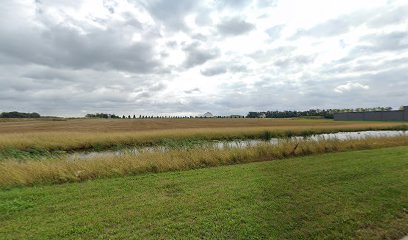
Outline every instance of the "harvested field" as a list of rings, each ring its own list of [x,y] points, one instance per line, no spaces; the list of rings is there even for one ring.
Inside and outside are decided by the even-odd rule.
[[[375,128],[382,128],[396,126],[408,123],[398,122],[362,122],[323,120],[291,119],[53,119],[44,119],[40,120],[30,119],[17,119],[0,122],[0,133],[16,133],[39,132],[122,132],[137,131],[164,130],[184,129],[233,128],[248,128],[259,127],[277,130],[288,129],[323,128],[329,129],[336,128],[366,128],[370,127]]]

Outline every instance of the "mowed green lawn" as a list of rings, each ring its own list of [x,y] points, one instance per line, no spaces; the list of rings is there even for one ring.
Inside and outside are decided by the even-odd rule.
[[[329,154],[275,161],[228,166],[187,171],[97,180],[85,182],[60,185],[17,188],[0,191],[0,239],[194,239],[198,238],[217,239],[397,239],[408,234],[408,146],[402,147]]]

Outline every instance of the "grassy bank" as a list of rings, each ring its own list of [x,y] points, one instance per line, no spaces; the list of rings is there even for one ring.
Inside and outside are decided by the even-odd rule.
[[[407,178],[408,164],[408,146],[402,147],[348,152],[296,158],[288,160],[264,162],[178,172],[156,174],[99,180],[59,185],[30,187],[0,191],[0,239],[181,239],[354,239],[398,239],[408,234],[408,182]]]
[[[28,160],[23,162],[12,160],[5,160],[0,163],[0,187],[8,187],[41,184],[46,184],[72,182],[99,178],[139,174],[151,172],[160,172],[186,170],[199,168],[250,162],[264,161],[287,158],[297,156],[354,150],[369,149],[408,145],[408,137],[392,137],[388,138],[371,138],[356,140],[328,140],[314,141],[310,140],[304,141],[282,141],[277,145],[263,144],[242,149],[236,148],[229,148],[221,150],[212,148],[195,148],[191,150],[173,150],[166,152],[143,153],[138,155],[125,155],[100,157],[84,160]]]
[[[385,123],[362,123],[347,125],[325,125],[321,126],[315,122],[313,126],[305,125],[301,121],[300,124],[291,126],[262,127],[232,128],[209,128],[187,129],[159,130],[127,132],[61,132],[63,131],[51,132],[5,133],[0,135],[0,156],[7,157],[15,155],[22,151],[26,153],[51,153],[57,151],[101,150],[112,149],[118,149],[133,146],[151,146],[164,145],[169,142],[177,145],[190,141],[226,140],[239,139],[268,139],[276,137],[305,136],[315,134],[351,131],[378,130],[408,130],[408,125],[395,124],[393,125],[382,125]]]

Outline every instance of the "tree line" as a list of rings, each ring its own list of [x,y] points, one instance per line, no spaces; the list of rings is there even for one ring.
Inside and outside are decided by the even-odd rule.
[[[14,111],[12,112],[4,112],[0,113],[0,118],[40,118],[41,116],[40,114],[35,112],[31,113],[27,113]]]
[[[140,116],[132,115],[125,115],[119,116],[114,114],[100,113],[96,113],[94,114],[86,114],[85,117],[88,118],[104,118],[109,119],[107,118],[120,119],[137,119],[135,118],[142,119],[178,119],[197,118],[205,118],[207,117],[199,116],[165,116],[145,115],[138,115]],[[213,118],[226,118],[226,116],[216,116]]]
[[[344,109],[312,109],[304,111],[277,111],[255,112],[249,112],[246,117],[249,118],[262,118],[260,117],[269,118],[285,118],[308,117],[318,117],[322,118],[333,119],[335,113],[348,112],[361,112],[384,111],[390,111],[393,109],[390,107],[375,107],[373,108],[366,108]]]
[[[93,114],[86,114],[85,117],[88,118],[121,118],[121,117],[114,114],[102,113],[97,113]]]

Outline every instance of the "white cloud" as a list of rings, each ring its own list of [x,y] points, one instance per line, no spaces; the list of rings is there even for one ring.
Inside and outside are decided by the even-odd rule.
[[[334,91],[340,93],[348,92],[354,90],[368,90],[370,87],[368,85],[364,85],[360,83],[354,82],[347,82],[346,84],[340,85],[335,88]]]

